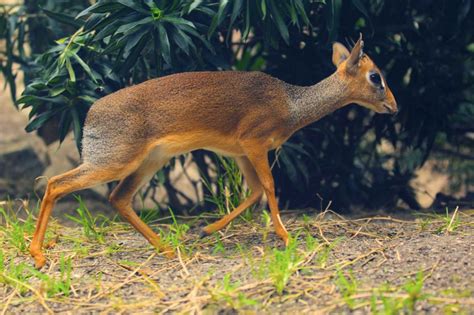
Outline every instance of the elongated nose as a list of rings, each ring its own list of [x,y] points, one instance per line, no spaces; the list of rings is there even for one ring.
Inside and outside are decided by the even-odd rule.
[[[398,106],[394,96],[390,90],[388,90],[387,93],[386,102],[387,106],[386,106],[388,110],[389,110],[391,114],[396,114],[398,111]]]

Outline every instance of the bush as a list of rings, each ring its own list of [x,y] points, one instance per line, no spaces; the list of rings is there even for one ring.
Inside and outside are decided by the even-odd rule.
[[[393,206],[400,198],[413,207],[417,206],[408,182],[434,149],[469,155],[472,142],[466,135],[472,128],[473,110],[473,15],[470,1],[405,1],[389,2],[375,0],[343,2],[339,0],[318,1],[300,0],[278,1],[274,0],[168,1],[139,0],[98,1],[92,5],[75,1],[29,1],[16,11],[6,8],[0,20],[0,36],[7,40],[6,58],[1,61],[1,71],[7,78],[13,94],[15,89],[12,63],[19,62],[27,73],[27,87],[17,103],[32,109],[27,131],[39,130],[54,121],[57,125],[56,135],[61,141],[72,129],[79,149],[83,122],[88,110],[95,100],[118,89],[155,77],[177,72],[199,70],[261,70],[294,84],[314,84],[335,70],[330,62],[330,44],[334,39],[355,38],[359,32],[365,33],[367,52],[387,74],[387,79],[400,105],[401,111],[397,117],[378,116],[358,107],[347,107],[297,133],[280,151],[278,165],[274,170],[281,200],[292,206],[319,206],[318,194],[327,200],[334,200],[338,207],[347,208],[351,205]],[[33,28],[40,18],[44,29],[44,42],[30,55],[25,54],[24,45],[35,42],[40,36]],[[202,153],[193,153],[204,170]],[[33,7],[39,14],[29,15]],[[69,31],[65,37],[61,30]]]

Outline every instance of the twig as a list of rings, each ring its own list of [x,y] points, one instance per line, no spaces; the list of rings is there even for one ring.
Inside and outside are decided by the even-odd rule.
[[[26,288],[36,295],[40,303],[43,307],[49,314],[53,314],[53,311],[49,308],[44,299],[42,295],[35,289],[29,285],[18,280],[9,276],[4,272],[2,272],[2,276],[10,281],[14,282]]]

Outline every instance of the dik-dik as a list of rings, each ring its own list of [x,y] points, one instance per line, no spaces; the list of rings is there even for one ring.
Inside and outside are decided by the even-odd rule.
[[[274,183],[268,159],[268,152],[280,146],[297,130],[350,103],[357,103],[378,113],[397,113],[397,105],[393,95],[379,69],[363,51],[363,42],[361,37],[350,52],[340,43],[334,43],[332,60],[337,69],[334,73],[316,85],[305,87],[290,85],[266,74],[258,72],[193,72],[176,74],[148,81],[116,92],[99,100],[91,107],[85,123],[82,144],[82,164],[75,169],[50,179],[43,199],[34,236],[30,248],[36,267],[41,268],[45,263],[42,247],[48,220],[56,200],[72,192],[112,181],[121,181],[110,195],[110,202],[121,215],[155,247],[172,256],[172,250],[166,247],[159,238],[137,215],[131,207],[133,194],[173,157],[198,149],[204,149],[234,158],[251,190],[251,195],[228,215],[202,229],[205,235],[221,229],[266,194],[276,234],[287,244],[288,234],[281,220],[275,194]]]

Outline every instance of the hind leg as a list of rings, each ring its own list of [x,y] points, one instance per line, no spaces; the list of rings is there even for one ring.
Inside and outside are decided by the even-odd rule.
[[[122,180],[116,188],[112,192],[109,199],[114,208],[120,213],[122,217],[128,221],[132,226],[146,238],[151,245],[163,252],[169,257],[173,257],[174,255],[172,250],[162,243],[159,236],[146,224],[142,221],[132,208],[133,197],[141,186],[149,181],[152,177],[169,159],[168,157],[162,156],[158,149],[150,154],[140,166],[137,170]]]
[[[84,164],[72,170],[60,175],[51,178],[48,182],[45,194],[42,201],[39,216],[37,222],[36,229],[29,250],[35,261],[35,266],[40,269],[45,263],[45,258],[42,251],[42,246],[47,226],[48,221],[55,203],[60,198],[75,191],[91,187],[103,183],[118,179],[120,172],[116,169],[102,169],[89,164]]]

